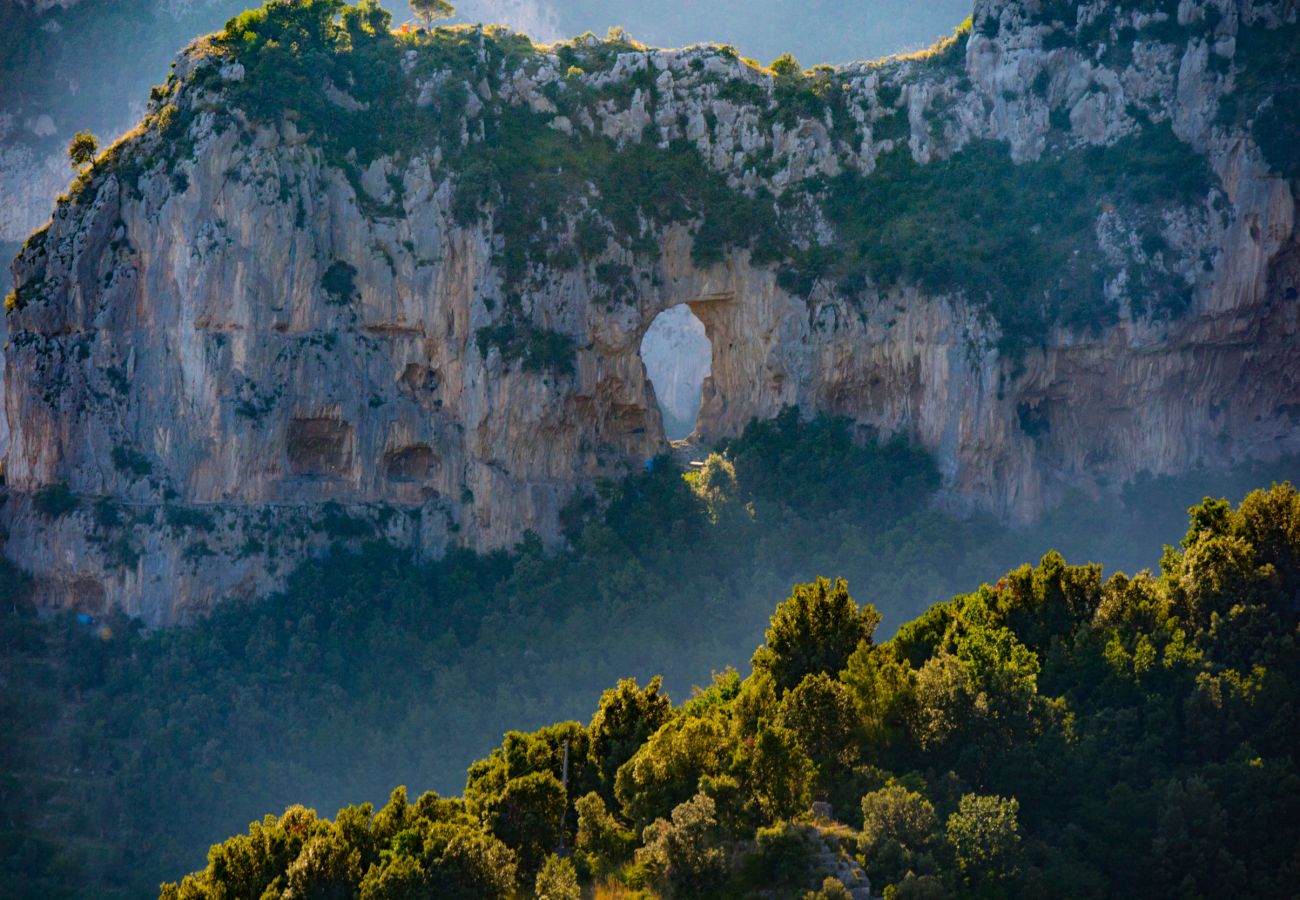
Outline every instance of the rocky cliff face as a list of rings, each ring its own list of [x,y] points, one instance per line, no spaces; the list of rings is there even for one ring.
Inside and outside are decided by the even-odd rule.
[[[501,31],[471,29],[397,38],[356,17],[337,27],[286,7],[188,51],[138,129],[97,163],[15,261],[7,351],[7,555],[35,573],[47,605],[121,606],[153,623],[185,621],[223,597],[267,590],[293,558],[340,538],[378,535],[436,554],[453,541],[477,548],[508,546],[530,531],[557,545],[560,509],[595,480],[622,474],[664,448],[663,428],[638,350],[657,313],[683,303],[703,322],[714,355],[698,425],[705,439],[727,436],[787,405],[848,416],[882,434],[902,432],[936,453],[950,503],[1027,522],[1069,489],[1300,451],[1300,315],[1295,173],[1262,131],[1297,27],[1290,3],[1221,2],[1052,4],[980,0],[970,31],[920,57],[812,71],[762,71],[717,46],[665,51],[590,41],[539,48]],[[267,37],[291,32],[305,59],[286,59]]]

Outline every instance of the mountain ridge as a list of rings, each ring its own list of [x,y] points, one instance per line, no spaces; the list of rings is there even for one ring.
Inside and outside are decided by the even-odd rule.
[[[968,28],[924,55],[803,72],[792,59],[765,70],[717,45],[656,52],[617,36],[540,47],[502,30],[467,28],[393,36],[377,7],[269,6],[186,51],[168,84],[156,90],[142,127],[104,155],[15,261],[6,401],[11,432],[7,554],[31,567],[50,606],[121,606],[155,624],[189,619],[225,596],[252,596],[277,582],[271,535],[287,557],[369,533],[437,555],[448,545],[509,546],[530,531],[556,546],[562,508],[595,481],[639,466],[666,446],[638,347],[656,313],[686,301],[713,342],[712,377],[698,419],[705,439],[720,439],[787,406],[850,417],[866,430],[902,434],[936,454],[950,504],[1028,522],[1070,490],[1296,452],[1300,378],[1292,353],[1300,263],[1294,187],[1251,130],[1290,83],[1270,67],[1296,24],[1286,5],[978,3]],[[42,499],[65,484],[74,507],[53,516]]]

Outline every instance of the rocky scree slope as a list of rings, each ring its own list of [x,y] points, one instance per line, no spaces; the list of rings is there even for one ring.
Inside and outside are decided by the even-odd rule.
[[[936,454],[951,503],[1027,522],[1069,490],[1300,450],[1295,139],[1297,11],[1287,2],[978,2],[969,25],[924,55],[804,72],[790,59],[763,70],[722,45],[663,50],[588,38],[544,48],[498,28],[392,35],[383,10],[320,0],[247,13],[185,52],[137,129],[103,155],[19,253],[9,302],[6,553],[36,575],[43,603],[93,609],[115,603],[155,624],[188,620],[224,596],[251,596],[275,584],[284,561],[334,540],[375,536],[437,554],[452,541],[480,549],[510,545],[530,530],[557,545],[564,505],[598,479],[623,473],[666,447],[638,348],[656,313],[683,302],[703,321],[714,355],[697,429],[708,440],[787,407],[845,415],[880,434],[902,432]]]

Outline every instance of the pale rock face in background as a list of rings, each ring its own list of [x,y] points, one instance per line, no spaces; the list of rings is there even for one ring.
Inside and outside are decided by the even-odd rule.
[[[710,368],[712,350],[702,322],[685,304],[661,312],[646,332],[641,344],[641,354],[659,406],[664,415],[665,434],[671,441],[685,438],[693,431],[701,400],[701,391]]]
[[[901,433],[935,454],[947,505],[1029,522],[1071,489],[1094,492],[1144,473],[1169,474],[1300,452],[1299,254],[1293,186],[1271,172],[1251,139],[1212,124],[1226,82],[1208,74],[1205,53],[1155,43],[1116,72],[1071,48],[1047,48],[1031,3],[979,1],[962,71],[944,72],[913,62],[845,66],[852,141],[835,140],[834,123],[817,119],[765,126],[756,107],[720,97],[714,73],[771,90],[763,75],[710,49],[624,53],[610,71],[581,76],[593,87],[650,70],[657,88],[560,118],[542,88],[565,77],[553,55],[467,108],[466,132],[483,103],[502,101],[554,117],[551,127],[636,143],[656,124],[659,140],[688,139],[733,188],[761,185],[777,193],[808,175],[871,170],[898,139],[872,135],[885,116],[881,83],[889,78],[908,122],[906,144],[917,163],[939,160],[976,140],[1006,141],[1015,160],[1034,160],[1044,151],[1052,106],[1068,106],[1071,140],[1102,145],[1141,126],[1126,111],[1138,102],[1209,159],[1223,190],[1164,221],[1162,239],[1193,260],[1191,308],[1170,322],[1124,314],[1097,333],[1059,328],[1018,361],[998,354],[996,325],[958,296],[875,286],[856,304],[821,286],[796,297],[745,250],[700,267],[685,226],[665,229],[655,260],[618,256],[638,290],[629,302],[609,303],[583,270],[531,289],[522,302],[531,320],[574,341],[572,373],[532,373],[475,344],[504,308],[498,240],[487,222],[466,226],[452,214],[453,178],[438,153],[376,162],[360,198],[345,175],[325,162],[291,123],[257,129],[249,142],[196,116],[184,181],[146,172],[135,193],[107,176],[80,202],[60,205],[48,232],[14,264],[19,285],[39,286],[42,296],[11,316],[5,406],[10,426],[6,554],[35,573],[42,603],[97,610],[116,604],[154,624],[188,621],[225,597],[252,597],[275,586],[294,561],[363,519],[385,538],[433,556],[455,541],[479,549],[510,546],[531,530],[558,547],[560,509],[598,479],[625,474],[665,448],[664,429],[642,358],[642,341],[658,314],[686,304],[706,330],[712,356],[696,426],[704,441],[726,437],[786,406],[844,416],[883,435]],[[126,523],[105,531],[96,504],[53,520],[36,510],[33,493],[60,480],[84,497],[110,497]],[[320,285],[333,259],[355,267],[356,300],[332,304]],[[1121,252],[1133,235],[1106,212],[1095,223],[1102,245]],[[402,185],[397,216],[366,214],[396,180]],[[1249,16],[1294,16],[1285,4],[1252,3]],[[1229,6],[1219,30],[1233,35],[1244,12]],[[929,109],[947,109],[942,129],[931,128]],[[765,174],[746,164],[755,155],[772,160]],[[1108,286],[1127,310],[1123,283]]]
[[[501,23],[514,30],[528,35],[538,42],[550,43],[567,36],[561,29],[561,19],[555,3],[548,0],[466,0],[457,4],[458,20],[468,22]],[[401,17],[404,13],[395,10],[395,17]]]

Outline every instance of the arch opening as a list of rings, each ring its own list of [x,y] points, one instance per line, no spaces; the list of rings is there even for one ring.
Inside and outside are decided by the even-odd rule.
[[[662,311],[654,319],[641,340],[640,354],[661,413],[665,435],[671,441],[688,438],[695,430],[702,402],[702,391],[705,380],[711,373],[712,347],[703,323],[686,304],[681,304]]]

